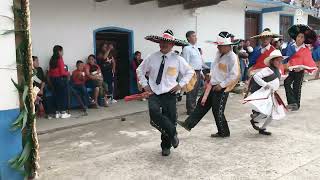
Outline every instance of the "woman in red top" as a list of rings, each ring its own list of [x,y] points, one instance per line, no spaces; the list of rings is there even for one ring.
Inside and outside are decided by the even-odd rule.
[[[53,54],[50,60],[49,66],[49,70],[48,75],[52,86],[54,99],[55,100],[56,110],[56,118],[69,118],[72,116],[66,112],[67,108],[68,100],[68,84],[67,86],[69,73],[65,68],[65,65],[63,59],[63,49],[61,46],[57,45],[53,47]]]

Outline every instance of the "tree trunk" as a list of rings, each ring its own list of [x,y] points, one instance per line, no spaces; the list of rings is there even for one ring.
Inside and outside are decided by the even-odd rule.
[[[22,20],[23,35],[25,46],[25,50],[22,64],[23,66],[24,76],[25,82],[28,87],[28,95],[26,100],[26,104],[29,111],[28,116],[28,120],[25,128],[23,131],[23,136],[24,144],[27,139],[31,138],[32,150],[29,158],[25,165],[26,172],[29,176],[28,179],[34,179],[37,175],[37,171],[39,167],[38,161],[39,159],[39,155],[38,151],[39,147],[36,129],[35,107],[34,102],[36,96],[33,92],[33,83],[32,79],[33,73],[32,47],[31,41],[30,24],[30,17],[29,0],[21,0],[21,9],[23,13]]]

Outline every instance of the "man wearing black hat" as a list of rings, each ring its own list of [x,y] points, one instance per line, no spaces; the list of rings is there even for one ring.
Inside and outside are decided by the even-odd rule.
[[[228,124],[225,117],[224,112],[229,93],[235,86],[238,82],[240,78],[240,70],[238,58],[236,54],[232,50],[232,45],[238,44],[236,42],[232,42],[231,38],[231,34],[227,32],[221,32],[218,37],[216,42],[212,42],[218,46],[218,52],[215,59],[212,63],[211,68],[211,78],[209,83],[208,81],[211,90],[206,98],[206,93],[199,99],[196,108],[192,114],[187,118],[185,122],[178,121],[178,124],[185,128],[186,130],[191,131],[206,114],[212,107],[212,110],[218,131],[216,134],[212,134],[211,137],[229,137],[230,135]],[[202,102],[203,98],[208,100]]]
[[[137,69],[137,75],[140,83],[146,92],[149,92],[149,113],[151,121],[151,125],[158,129],[161,133],[161,140],[162,156],[169,156],[171,147],[177,148],[179,143],[176,130],[177,111],[176,108],[176,92],[180,90],[183,87],[187,85],[194,75],[194,71],[183,58],[172,51],[173,45],[180,46],[188,45],[183,41],[175,39],[172,30],[168,30],[164,32],[162,36],[147,36],[146,39],[160,44],[160,50],[147,57]],[[181,75],[181,80],[177,83],[177,79],[179,72]],[[149,79],[147,80],[145,76],[148,73]]]

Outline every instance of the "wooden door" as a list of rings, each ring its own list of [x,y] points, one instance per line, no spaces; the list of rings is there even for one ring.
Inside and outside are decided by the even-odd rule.
[[[245,17],[245,37],[246,39],[250,39],[250,37],[254,36],[260,33],[261,25],[260,19],[261,15],[262,14],[256,13],[246,12]],[[257,44],[256,40],[252,39],[251,40],[251,44],[253,47]]]
[[[293,24],[293,16],[289,16],[281,15],[280,18],[280,35],[283,35],[283,39],[285,42],[289,42],[291,38],[290,37],[287,31],[288,31],[288,30]]]

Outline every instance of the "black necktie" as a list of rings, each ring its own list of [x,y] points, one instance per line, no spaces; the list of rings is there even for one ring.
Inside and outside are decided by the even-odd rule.
[[[162,60],[159,70],[156,81],[156,83],[158,86],[161,82],[162,77],[165,63],[165,59],[166,57],[164,54],[162,57]]]

